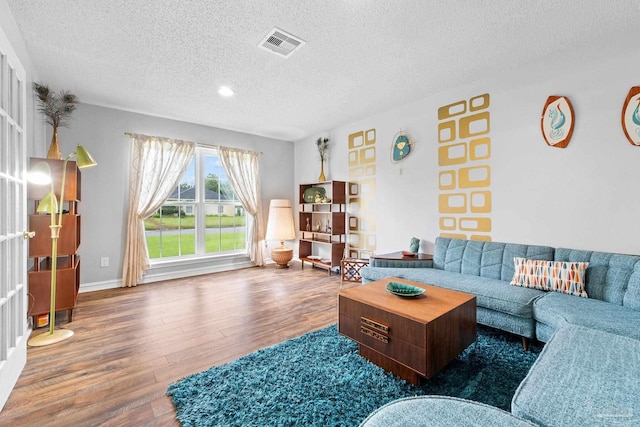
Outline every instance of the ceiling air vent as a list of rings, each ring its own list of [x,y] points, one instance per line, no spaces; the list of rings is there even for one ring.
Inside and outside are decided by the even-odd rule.
[[[283,57],[287,58],[295,51],[305,43],[304,41],[275,27],[267,35],[258,45],[259,47],[277,54]]]

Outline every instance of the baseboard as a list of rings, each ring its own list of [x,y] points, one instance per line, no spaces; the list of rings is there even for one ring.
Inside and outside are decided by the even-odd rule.
[[[80,284],[79,293],[89,292],[102,290],[111,289],[122,287],[122,279],[117,279],[119,280],[115,280],[96,282]]]
[[[194,268],[193,265],[184,266],[184,269],[177,269],[174,265],[170,268],[157,267],[149,269],[138,284],[146,284],[156,282],[200,275],[254,267],[254,264],[247,258],[231,258],[222,263],[218,262],[213,265],[208,265]],[[122,287],[122,279],[88,283],[82,283],[79,290],[80,293],[118,288]]]

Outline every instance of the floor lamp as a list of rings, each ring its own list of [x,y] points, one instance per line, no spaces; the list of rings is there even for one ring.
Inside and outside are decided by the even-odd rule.
[[[82,146],[78,145],[75,151],[66,157],[63,163],[60,196],[59,202],[55,194],[53,181],[49,164],[43,161],[36,164],[29,174],[29,180],[34,184],[44,183],[44,177],[49,176],[50,189],[38,204],[37,213],[50,213],[51,222],[50,226],[52,243],[51,248],[51,270],[49,328],[48,332],[38,335],[28,340],[28,346],[45,346],[65,340],[73,336],[74,332],[68,329],[61,329],[55,330],[55,306],[56,296],[58,241],[62,224],[67,163],[71,158],[76,157],[77,167],[82,168],[93,166],[97,164],[90,154]]]
[[[285,240],[292,240],[296,238],[292,212],[292,208],[289,200],[283,199],[273,199],[270,203],[266,235],[266,240],[280,240],[281,244],[279,247],[273,249],[271,253],[271,259],[277,264],[277,268],[289,268],[288,262],[293,258],[293,249],[285,246],[284,243]]]

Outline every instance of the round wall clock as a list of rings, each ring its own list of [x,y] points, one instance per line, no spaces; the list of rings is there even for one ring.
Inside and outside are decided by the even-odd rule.
[[[408,156],[411,152],[415,143],[412,139],[407,133],[403,131],[398,131],[393,138],[391,150],[391,159],[393,163],[398,162],[402,160]]]

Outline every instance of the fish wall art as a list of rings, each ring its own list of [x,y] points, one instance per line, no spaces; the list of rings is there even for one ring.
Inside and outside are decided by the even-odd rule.
[[[635,146],[640,146],[640,87],[632,87],[627,96],[623,106],[621,119],[622,121],[622,127],[626,137],[631,144]]]
[[[569,144],[574,128],[574,114],[572,106],[568,98],[563,96],[549,96],[543,110],[541,121],[541,130],[546,143],[550,146],[558,148],[565,148]]]

